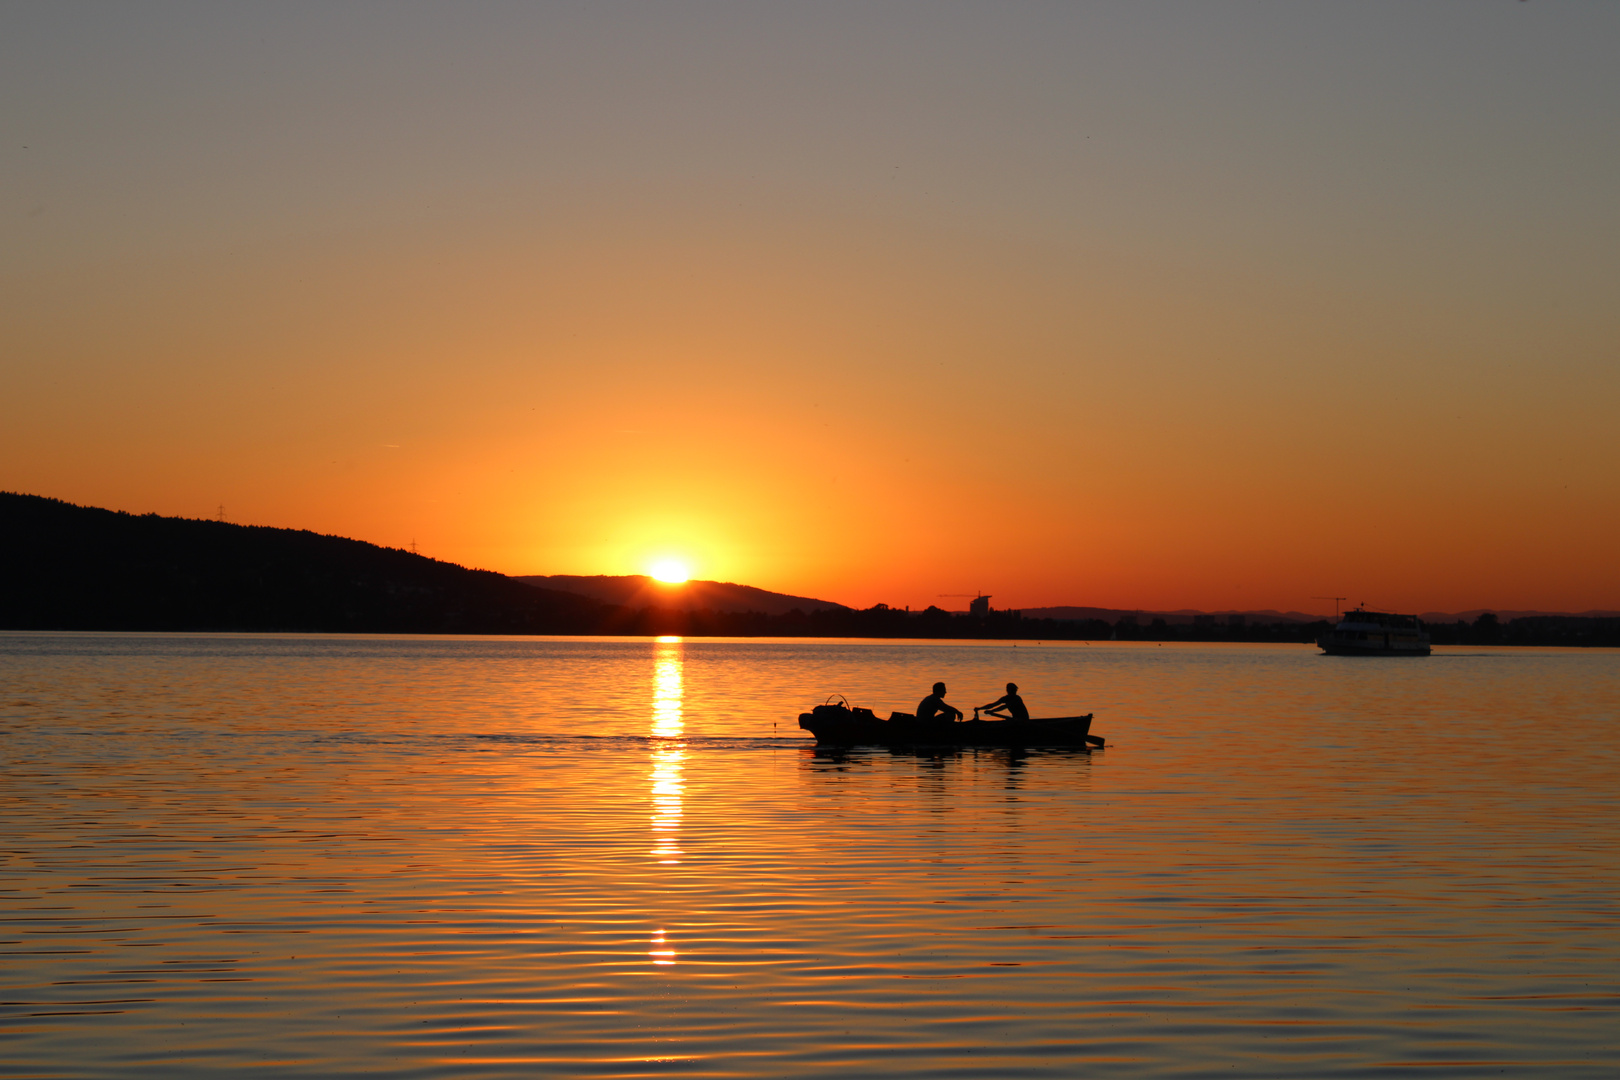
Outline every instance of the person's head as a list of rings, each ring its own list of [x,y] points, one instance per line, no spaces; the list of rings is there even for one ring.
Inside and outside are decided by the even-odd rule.
[[[1006,689],[1009,694],[1015,694],[1018,690],[1017,684],[1010,682],[1006,684]]]
[[[944,696],[946,692],[946,684],[942,682],[935,682],[932,689],[934,694],[938,696]]]

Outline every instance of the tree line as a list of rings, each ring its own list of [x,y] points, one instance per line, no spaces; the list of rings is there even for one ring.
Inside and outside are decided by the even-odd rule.
[[[1160,618],[1141,626],[1136,619],[1066,621],[1023,617],[1018,612],[952,613],[933,607],[917,613],[889,607],[760,613],[625,607],[531,585],[488,571],[470,569],[398,549],[304,531],[108,511],[36,496],[0,492],[0,628],[42,630],[242,631],[468,634],[534,634],[1077,640],[1309,642],[1330,627],[1328,622],[1168,624]],[[1430,626],[1436,644],[1620,645],[1620,620],[1538,616],[1500,623],[1489,613],[1474,622]]]

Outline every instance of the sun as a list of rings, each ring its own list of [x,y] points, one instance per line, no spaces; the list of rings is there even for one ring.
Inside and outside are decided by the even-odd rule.
[[[680,560],[671,558],[657,560],[650,568],[650,573],[653,578],[661,582],[672,584],[684,583],[690,579],[690,571],[688,566]]]

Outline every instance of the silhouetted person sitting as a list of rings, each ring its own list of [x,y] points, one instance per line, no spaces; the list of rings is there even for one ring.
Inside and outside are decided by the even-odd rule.
[[[918,724],[928,724],[946,722],[953,722],[962,718],[963,712],[942,701],[947,691],[944,682],[936,682],[933,686],[933,692],[919,703],[916,714]]]
[[[1010,681],[1006,686],[1007,693],[995,701],[974,711],[1014,720],[1029,720],[1029,712],[1018,692],[1018,686]]]

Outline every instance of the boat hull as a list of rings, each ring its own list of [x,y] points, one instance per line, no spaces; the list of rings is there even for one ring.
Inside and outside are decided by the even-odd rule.
[[[819,746],[915,746],[1024,748],[1037,747],[1086,747],[1103,745],[1103,738],[1090,735],[1091,715],[1026,720],[978,720],[921,724],[899,713],[888,721],[850,710],[827,710],[799,715],[800,727],[813,733]]]
[[[1362,643],[1343,643],[1320,639],[1317,643],[1326,655],[1345,656],[1431,656],[1431,647],[1427,644],[1408,645],[1396,644],[1387,646]]]

